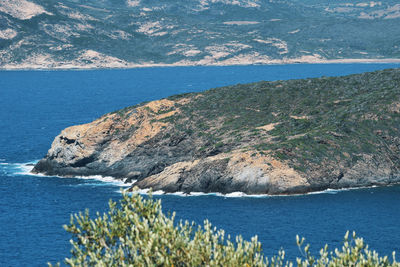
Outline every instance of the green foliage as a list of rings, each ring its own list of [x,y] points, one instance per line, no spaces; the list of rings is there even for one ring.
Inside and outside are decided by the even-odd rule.
[[[106,56],[113,56],[129,64],[169,64],[187,62],[199,63],[214,55],[210,47],[215,46],[229,50],[229,54],[215,60],[220,62],[249,57],[255,60],[264,58],[281,60],[285,58],[295,60],[305,56],[317,54],[326,59],[359,58],[372,59],[399,58],[398,37],[400,33],[399,19],[391,13],[398,0],[379,1],[379,5],[347,7],[343,9],[344,1],[317,1],[313,0],[275,1],[257,1],[251,4],[247,1],[235,1],[234,5],[229,1],[207,1],[207,6],[204,10],[200,1],[134,1],[137,5],[126,5],[131,1],[105,1],[85,0],[64,1],[62,6],[56,5],[51,1],[38,0],[33,2],[39,4],[48,12],[25,20],[0,11],[2,29],[10,28],[16,31],[17,37],[10,39],[1,39],[0,48],[4,54],[0,63],[2,67],[12,64],[20,66],[32,55],[46,53],[51,59],[44,65],[49,67],[66,66],[66,62],[71,62],[104,67],[109,67],[108,62],[100,60]],[[56,28],[60,25],[66,25],[74,31],[66,36],[61,32],[55,31],[50,34],[48,29]],[[103,54],[99,58],[80,57],[84,52],[92,50]],[[147,33],[140,25],[147,25],[157,20],[160,24]],[[237,21],[254,21],[259,23],[236,26],[224,22]],[[224,10],[222,16],[210,15],[211,10]],[[195,47],[199,52],[195,54],[183,52],[190,47]],[[240,44],[241,49],[230,49],[232,43]],[[79,19],[70,14],[82,14]],[[53,49],[68,45],[68,49]],[[186,48],[176,48],[177,43]],[[142,9],[148,8],[143,17]],[[263,38],[272,44],[264,44]],[[155,80],[159,77],[148,77]],[[280,20],[268,19],[264,18],[275,18]]]
[[[124,194],[119,204],[110,200],[108,213],[101,216],[98,212],[96,219],[90,219],[88,211],[71,216],[70,224],[63,227],[74,237],[71,241],[72,247],[72,256],[66,259],[65,263],[70,266],[233,266],[293,266],[293,263],[285,260],[285,253],[282,249],[278,255],[269,259],[263,255],[261,245],[256,236],[252,238],[250,242],[243,240],[241,236],[237,236],[234,241],[225,236],[224,230],[218,230],[207,221],[201,226],[196,227],[194,223],[184,222],[175,223],[175,214],[165,215],[162,211],[160,200],[153,200],[150,193],[149,198],[145,198],[136,193],[130,195]],[[297,243],[304,257],[297,259],[296,264],[300,266],[400,266],[393,252],[393,259],[389,260],[386,256],[382,258],[374,251],[370,251],[361,238],[355,236],[350,240],[347,232],[342,250],[337,249],[333,252],[328,252],[327,246],[321,249],[319,258],[312,257],[308,245],[303,248],[304,239],[297,238]]]
[[[341,250],[335,248],[334,252],[329,252],[327,244],[319,251],[319,258],[312,256],[310,252],[310,246],[306,245],[303,250],[302,253],[304,259],[296,258],[297,266],[305,267],[308,266],[327,266],[331,267],[348,266],[400,266],[400,263],[396,261],[395,252],[392,253],[392,260],[390,260],[388,256],[380,257],[376,251],[371,251],[361,238],[357,238],[355,232],[353,232],[352,238],[349,238],[349,232],[346,232],[344,239],[344,243]],[[299,236],[296,236],[297,245],[302,248],[305,238],[300,239]]]
[[[393,69],[340,77],[304,79],[268,82],[260,82],[222,87],[201,92],[174,96],[167,98],[175,101],[183,98],[187,100],[172,107],[159,110],[158,115],[167,113],[175,109],[177,112],[161,119],[151,118],[150,122],[163,122],[171,125],[163,130],[164,137],[184,141],[177,144],[193,144],[193,151],[197,151],[199,156],[209,156],[218,153],[227,153],[244,149],[262,152],[286,163],[291,167],[308,175],[314,175],[318,165],[318,174],[336,182],[337,178],[331,171],[339,166],[343,172],[371,157],[381,160],[389,157],[394,166],[400,164],[400,100],[399,95],[400,69]],[[116,112],[118,118],[122,121],[135,111],[132,106]],[[118,138],[130,138],[132,131],[127,134],[121,133]],[[271,125],[271,129],[263,127]]]

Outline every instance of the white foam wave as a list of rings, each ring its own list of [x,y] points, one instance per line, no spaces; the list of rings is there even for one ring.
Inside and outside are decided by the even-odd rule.
[[[252,195],[246,194],[242,192],[236,192],[225,194],[220,193],[216,192],[205,193],[203,192],[193,192],[187,193],[179,191],[177,192],[167,193],[161,190],[157,190],[157,191],[152,192],[152,195],[166,195],[182,197],[194,197],[211,196],[224,197],[228,198],[249,197],[259,198],[266,197],[273,197],[270,195]],[[148,195],[150,190],[151,189],[138,189],[136,192],[142,195]],[[117,191],[120,192],[122,191]]]
[[[208,194],[201,192],[190,192],[190,196],[203,196]],[[185,194],[186,197],[188,194]]]
[[[279,195],[259,194],[248,194],[239,191],[225,194],[214,192],[207,193],[201,192],[189,192],[191,193],[179,192],[167,193],[161,190],[156,191],[151,194],[156,195],[169,195],[183,197],[193,197],[210,196],[214,196],[228,198],[266,198],[289,197],[295,197],[311,195],[326,194],[337,194],[343,192],[353,190],[366,189],[375,188],[379,186],[373,185],[374,186],[362,187],[355,187],[339,189],[328,189],[320,191],[317,191],[300,194],[289,194],[291,195],[283,194]],[[135,192],[143,195],[147,195],[151,189],[140,189]]]
[[[156,191],[155,191],[151,194],[156,195],[162,195],[166,193],[162,190],[158,190]]]
[[[191,197],[208,196],[225,196],[224,194],[216,192],[205,193],[203,192],[191,192],[187,193],[183,192],[175,192],[173,193],[165,193],[168,195],[172,195],[184,197]]]
[[[320,191],[309,192],[303,195],[308,195],[325,194],[336,194],[342,191],[346,191],[349,189],[343,189],[339,190],[335,189],[328,189]]]
[[[268,197],[272,197],[272,195],[263,194],[255,195],[247,194],[243,192],[234,192],[225,194],[217,192],[211,192],[207,193],[201,192],[192,192],[188,193],[180,192],[177,192],[173,193],[166,193],[166,195],[173,195],[185,197],[193,197],[210,196],[214,196],[228,198],[235,198],[250,197],[259,198]]]
[[[32,173],[31,172],[34,167],[34,163],[29,162],[31,163],[19,164],[20,163],[13,164],[15,168],[19,170],[20,171],[14,173],[17,175],[32,175]]]
[[[0,165],[6,165],[10,167],[10,170],[13,175],[22,175],[33,176],[46,177],[66,178],[66,177],[58,176],[54,175],[50,176],[39,173],[37,174],[31,173],[34,166],[38,161],[33,161],[25,163],[0,163]],[[109,176],[105,176],[96,175],[92,176],[81,176],[67,177],[73,179],[92,180],[98,181],[106,185],[110,184],[121,187],[130,187],[132,184],[132,182],[126,184],[126,179],[116,179]],[[103,184],[97,183],[85,183],[81,185],[101,185]]]
[[[0,162],[0,166],[4,166],[3,168],[7,169],[10,172],[14,175],[30,175],[30,171],[32,170],[34,166],[33,165],[37,162],[20,163],[16,163]]]
[[[363,187],[354,187],[338,189],[328,189],[320,191],[310,192],[302,194],[282,195],[254,194],[247,194],[243,192],[234,192],[226,194],[215,192],[206,193],[202,192],[189,192],[191,193],[179,192],[167,193],[161,190],[158,190],[151,193],[154,195],[170,195],[182,197],[214,196],[228,198],[260,198],[283,197],[291,197],[311,195],[322,194],[337,194],[344,191],[365,189],[379,187],[373,184],[373,186]],[[129,183],[126,183],[126,179],[119,180],[109,176],[93,175],[95,176],[81,176],[67,177],[72,179],[93,180],[101,182],[99,183],[84,183],[80,185],[73,185],[76,186],[95,186],[108,185],[112,184],[121,188],[127,188],[132,186],[136,181],[134,180]],[[66,178],[59,176],[49,176],[42,174],[35,174],[31,173],[32,170],[37,161],[33,161],[25,163],[14,163],[0,162],[0,165],[5,166],[10,169],[10,170],[13,175],[22,175],[46,177]],[[136,192],[143,195],[147,195],[150,189],[140,189]],[[122,193],[120,189],[116,192]]]
[[[131,183],[125,183],[126,179],[121,180],[113,178],[114,177],[106,176],[95,175],[93,176],[77,176],[71,177],[69,178],[73,178],[85,180],[94,180],[107,184],[112,184],[116,186],[123,187],[129,187],[133,184]],[[88,185],[93,185],[93,182],[92,184],[88,183],[85,184]],[[64,178],[66,177],[61,177]]]
[[[374,185],[373,186],[363,187],[355,187],[339,189],[326,189],[326,190],[310,192],[302,194],[293,194],[289,195],[283,194],[279,195],[257,194],[247,194],[243,192],[234,192],[226,194],[215,192],[208,193],[200,192],[189,192],[191,193],[179,192],[167,193],[161,190],[156,191],[152,192],[152,195],[169,195],[183,197],[195,197],[210,196],[214,196],[228,198],[267,198],[290,197],[295,197],[311,195],[326,194],[337,194],[342,192],[354,190],[375,188],[380,186]],[[139,189],[135,191],[142,195],[148,195],[150,189]],[[121,189],[115,192],[122,193]],[[387,185],[390,186],[392,185]],[[132,192],[127,192],[130,193]]]
[[[233,192],[225,195],[227,196],[225,197],[241,197],[246,196],[246,194],[242,192]]]

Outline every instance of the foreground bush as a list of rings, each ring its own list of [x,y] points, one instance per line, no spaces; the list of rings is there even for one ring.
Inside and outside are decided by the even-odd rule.
[[[233,266],[345,266],[400,266],[400,263],[396,261],[394,251],[391,260],[387,257],[381,257],[374,251],[370,251],[361,238],[356,238],[355,233],[350,240],[347,232],[342,249],[329,252],[327,246],[320,251],[319,257],[315,258],[311,255],[308,245],[303,248],[304,239],[297,238],[297,243],[303,254],[294,264],[285,260],[285,251],[280,251],[278,256],[268,259],[263,255],[260,242],[257,241],[257,236],[253,237],[250,242],[244,240],[238,235],[233,242],[226,236],[223,230],[218,230],[207,221],[204,222],[204,226],[195,227],[194,223],[183,222],[175,223],[175,214],[165,215],[161,208],[161,201],[143,197],[136,193],[130,196],[125,193],[119,204],[110,200],[108,213],[101,216],[98,212],[96,219],[90,219],[88,211],[71,216],[70,225],[63,227],[73,235],[72,246],[72,257],[65,260],[66,264],[72,266]]]

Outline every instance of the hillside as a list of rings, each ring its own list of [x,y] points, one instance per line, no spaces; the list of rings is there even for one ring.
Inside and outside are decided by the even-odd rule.
[[[323,62],[327,60],[380,60],[400,58],[400,50],[398,44],[400,13],[400,5],[396,0],[380,1],[333,1],[297,0],[293,1],[229,0],[161,1],[147,0],[89,1],[77,0],[61,1],[49,0],[1,0],[0,5],[0,68],[66,68],[129,67],[153,65],[187,65],[292,63],[299,62]]]
[[[230,192],[241,191],[252,194],[282,194],[301,193],[328,189],[392,184],[400,182],[400,69],[394,69],[341,77],[309,79],[241,84],[214,89],[203,92],[172,96],[166,99],[145,103],[107,114],[91,123],[67,128],[56,137],[46,157],[37,163],[33,172],[64,176],[91,175],[111,176],[129,181],[137,180],[136,185],[142,188],[151,187],[156,190],[194,192]]]

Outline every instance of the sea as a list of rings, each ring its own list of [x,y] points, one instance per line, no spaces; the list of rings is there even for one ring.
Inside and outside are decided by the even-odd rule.
[[[121,198],[121,188],[127,186],[108,177],[87,177],[65,178],[31,175],[29,171],[34,163],[45,156],[55,136],[68,126],[90,122],[106,113],[142,102],[188,92],[196,92],[221,86],[265,80],[280,80],[329,76],[338,76],[390,68],[400,67],[400,64],[295,64],[287,65],[164,67],[101,70],[13,71],[0,71],[0,266],[44,266],[47,262],[58,263],[70,256],[70,235],[61,226],[69,223],[70,215],[86,209],[93,215],[107,211],[109,199],[117,200]],[[175,211],[178,219],[193,221],[201,225],[207,218],[215,227],[224,229],[234,239],[234,235],[242,235],[246,241],[256,234],[266,256],[276,255],[281,248],[285,249],[287,257],[292,260],[302,255],[296,245],[296,235],[303,236],[311,246],[311,251],[316,254],[324,244],[328,244],[330,249],[340,248],[346,231],[354,231],[379,253],[391,255],[392,251],[400,252],[400,186],[392,186],[346,190],[328,190],[311,194],[291,196],[249,196],[239,193],[227,195],[213,194],[197,194],[190,196],[179,194],[159,194],[154,197],[162,199],[163,210],[167,213]]]

